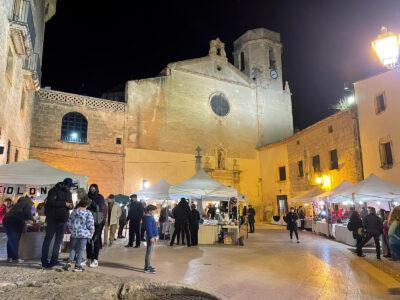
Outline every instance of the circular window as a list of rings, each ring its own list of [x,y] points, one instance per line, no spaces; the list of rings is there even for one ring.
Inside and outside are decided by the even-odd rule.
[[[212,109],[215,114],[221,117],[229,115],[230,107],[228,100],[221,94],[217,94],[212,96],[210,104]]]

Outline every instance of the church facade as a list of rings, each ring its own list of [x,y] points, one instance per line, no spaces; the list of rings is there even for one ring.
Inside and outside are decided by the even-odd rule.
[[[173,184],[194,175],[196,148],[202,157],[202,167],[220,182],[235,187],[249,198],[258,209],[262,211],[260,163],[257,147],[284,139],[293,134],[293,125],[290,88],[288,84],[282,81],[281,47],[280,34],[261,28],[248,31],[234,42],[234,65],[228,62],[224,45],[218,38],[210,42],[210,49],[207,56],[168,64],[157,77],[126,82],[125,103],[43,89],[37,92],[33,107],[31,146],[30,157],[39,159],[57,167],[89,176],[89,181],[98,183],[105,193],[130,193],[140,189],[146,183],[155,184],[162,178]]]

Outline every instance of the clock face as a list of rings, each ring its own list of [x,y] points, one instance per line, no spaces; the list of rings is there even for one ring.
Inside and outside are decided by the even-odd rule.
[[[278,78],[278,71],[274,69],[273,68],[270,72],[271,78],[276,79]]]

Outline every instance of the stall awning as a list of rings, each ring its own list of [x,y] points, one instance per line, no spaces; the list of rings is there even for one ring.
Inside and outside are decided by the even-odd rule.
[[[146,189],[143,189],[135,193],[140,199],[140,197],[144,197],[155,200],[168,200],[169,198],[169,189],[171,185],[166,181],[165,180],[161,180],[156,184]]]
[[[75,181],[82,187],[86,186],[88,177],[54,168],[38,160],[32,159],[27,160],[9,164],[1,165],[0,168],[0,184],[29,185],[36,185],[40,186],[53,185],[62,181],[66,178],[71,178]]]
[[[332,202],[341,203],[347,200],[352,200],[366,202],[390,201],[400,199],[400,186],[397,185],[384,180],[373,174],[372,174],[364,180],[355,185],[348,188],[339,193],[332,198]]]
[[[312,202],[315,197],[323,193],[324,191],[320,188],[317,186],[316,186],[311,189],[303,194],[300,195],[292,198],[289,201],[293,203],[297,202],[310,203]]]
[[[341,193],[347,189],[352,187],[354,185],[348,181],[344,180],[344,181],[333,189],[329,191],[323,193],[317,196],[316,197],[317,200],[321,200],[324,201],[324,200],[328,201]]]

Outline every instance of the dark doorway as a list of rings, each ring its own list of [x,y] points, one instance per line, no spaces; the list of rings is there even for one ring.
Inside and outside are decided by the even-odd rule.
[[[288,211],[288,206],[287,195],[280,195],[278,196],[277,197],[277,203],[279,215],[286,215],[286,214]]]

